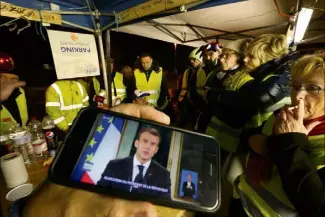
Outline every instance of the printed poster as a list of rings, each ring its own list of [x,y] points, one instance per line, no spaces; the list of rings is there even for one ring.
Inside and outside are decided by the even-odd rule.
[[[94,35],[90,34],[86,34],[67,32],[48,30],[48,34],[49,38],[56,71],[57,79],[64,79],[84,77],[95,76],[100,75],[100,70],[97,50],[96,43]]]

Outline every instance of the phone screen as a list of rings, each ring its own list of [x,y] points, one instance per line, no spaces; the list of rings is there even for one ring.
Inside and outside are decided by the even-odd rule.
[[[102,188],[116,189],[133,194],[139,194],[145,196],[151,196],[160,199],[205,207],[214,208],[218,205],[220,196],[219,187],[219,159],[218,146],[217,142],[209,137],[202,136],[192,133],[188,133],[172,129],[168,127],[128,119],[124,117],[105,113],[98,114],[98,116],[90,134],[84,145],[80,155],[72,171],[71,177],[72,181],[88,184]]]

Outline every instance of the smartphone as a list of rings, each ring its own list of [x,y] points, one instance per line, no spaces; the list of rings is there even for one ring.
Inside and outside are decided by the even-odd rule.
[[[220,204],[221,194],[219,145],[212,137],[120,114],[97,108],[84,108],[78,115],[57,154],[49,171],[49,180],[59,184],[123,198],[147,201],[164,206],[203,212],[215,212]]]

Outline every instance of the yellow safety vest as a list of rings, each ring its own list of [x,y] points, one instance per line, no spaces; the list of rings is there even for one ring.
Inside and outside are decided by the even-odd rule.
[[[221,148],[229,152],[236,152],[237,148],[239,145],[239,138],[242,131],[244,129],[252,128],[256,128],[262,125],[273,113],[273,111],[277,110],[287,104],[291,104],[291,100],[289,96],[284,98],[275,104],[271,106],[264,111],[262,111],[252,117],[245,125],[243,129],[237,129],[235,129],[219,120],[215,117],[212,118],[206,131],[206,134],[214,136],[219,143]],[[228,84],[226,88],[229,90],[237,90],[244,84],[248,81],[253,79],[251,76],[247,77],[244,72],[239,72],[229,78],[234,80],[227,80],[223,84]],[[276,76],[273,74],[267,76],[262,80],[264,81],[273,76]],[[235,76],[237,74],[240,74],[237,76]],[[234,83],[230,82],[233,81]],[[230,89],[235,88],[237,89]]]
[[[96,95],[105,96],[105,94],[104,90],[101,90],[99,81],[98,80],[96,77],[92,77],[93,87],[94,85],[94,91]],[[89,82],[88,84],[85,80],[81,79],[76,80],[82,85],[87,92],[88,94],[89,92]]]
[[[117,71],[114,78],[114,82],[112,82],[112,97],[113,101],[118,98],[122,100],[121,101],[126,97],[126,88],[123,82],[123,74],[118,72]],[[116,96],[115,93],[115,89],[116,91]]]
[[[260,187],[256,187],[247,181],[245,174],[240,176],[238,185],[237,190],[239,194],[244,208],[248,216],[277,217],[293,217],[297,216],[295,209],[289,200],[284,191],[282,187],[281,177],[278,172],[276,167],[274,166],[271,171],[271,178],[266,185],[263,181]],[[318,169],[322,168],[325,164],[324,159],[325,161],[325,136],[323,133],[322,135],[310,136],[308,138],[310,142],[311,146],[306,147],[310,152],[310,159],[314,162]],[[263,127],[262,133],[267,136],[271,135],[275,119],[273,114],[268,120]]]
[[[150,75],[150,77],[148,81],[147,82],[146,74],[138,69],[134,70],[134,74],[136,82],[136,88],[141,91],[150,93],[151,95],[146,97],[146,100],[151,104],[156,107],[157,107],[157,102],[160,95],[160,91],[163,73],[161,68],[159,68],[159,72],[152,71]]]
[[[28,120],[28,116],[27,103],[25,93],[23,89],[22,88],[18,88],[21,93],[16,99],[17,106],[18,106],[19,112],[21,119],[23,128],[25,126],[26,126]],[[9,118],[11,119],[12,124],[16,124],[17,122],[13,117],[6,107],[2,105],[2,108],[0,114],[0,119],[1,117],[0,124],[0,128],[2,131],[2,127],[4,119]]]
[[[206,81],[206,74],[203,68],[202,68],[203,66],[197,70],[196,75],[197,79],[196,80],[196,89],[199,94],[203,96],[204,96],[204,88]],[[190,69],[187,69],[184,73],[182,81],[182,87],[181,92],[178,98],[178,101],[181,103],[186,95],[190,100],[190,92],[187,91],[190,80],[189,82],[188,74]]]
[[[242,129],[236,129],[224,123],[214,116],[213,116],[207,128],[205,133],[212,136],[216,138],[220,145],[220,147],[229,152],[235,152],[239,144],[239,139]],[[250,75],[244,72],[240,71],[229,77],[223,82],[223,84],[226,90],[236,91],[247,82],[254,79],[250,76]]]
[[[79,82],[71,80],[63,80],[61,81],[57,81],[48,88],[46,92],[46,112],[51,118],[60,130],[66,131],[73,122],[79,111],[84,107],[89,106],[89,98],[87,93],[83,86]]]

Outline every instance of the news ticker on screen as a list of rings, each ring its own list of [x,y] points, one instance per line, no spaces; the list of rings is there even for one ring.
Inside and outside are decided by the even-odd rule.
[[[112,177],[109,177],[105,176],[104,178],[105,180],[117,183],[128,185],[133,187],[134,188],[141,188],[151,190],[167,193],[168,191],[168,189],[158,187],[145,184],[133,182],[120,179]]]

